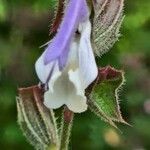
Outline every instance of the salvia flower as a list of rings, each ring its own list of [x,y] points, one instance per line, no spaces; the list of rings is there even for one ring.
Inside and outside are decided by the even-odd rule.
[[[85,95],[85,89],[96,79],[98,72],[93,52],[91,45],[91,24],[89,18],[90,12],[86,0],[70,0],[65,10],[64,17],[61,23],[56,35],[48,45],[44,52],[37,61],[35,65],[36,71],[38,76],[42,83],[48,85],[48,89],[44,94],[44,103],[46,107],[54,109],[61,107],[62,105],[66,105],[70,110],[77,113],[84,112],[87,108],[87,99]]]

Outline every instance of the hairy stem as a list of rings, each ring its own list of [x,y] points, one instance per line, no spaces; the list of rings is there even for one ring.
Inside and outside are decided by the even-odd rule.
[[[60,143],[60,147],[59,150],[68,150],[69,145],[69,141],[71,133],[72,126],[73,122],[74,113],[71,111],[66,107],[64,107],[62,120],[61,131]]]

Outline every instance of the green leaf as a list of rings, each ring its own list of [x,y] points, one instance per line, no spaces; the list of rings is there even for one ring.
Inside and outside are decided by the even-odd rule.
[[[58,142],[57,127],[53,111],[46,108],[43,103],[43,92],[38,86],[34,86],[32,87],[19,89],[19,96],[17,99],[18,120],[19,126],[20,124],[21,129],[29,142],[37,149],[41,149],[42,150],[46,149],[50,146],[53,145],[58,146]]]
[[[92,87],[92,91],[88,97],[89,97],[89,108],[98,116],[105,121],[110,123],[112,126],[116,127],[116,126],[113,121],[118,122],[119,122],[127,124],[122,117],[120,110],[119,101],[119,93],[124,82],[124,74],[123,72],[119,70],[115,70],[115,69],[108,66],[108,67],[100,69],[99,70],[99,74],[95,82]]]

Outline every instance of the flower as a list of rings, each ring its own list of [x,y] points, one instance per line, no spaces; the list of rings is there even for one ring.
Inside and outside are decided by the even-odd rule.
[[[63,20],[58,31],[56,35],[44,52],[37,61],[35,65],[36,71],[39,78],[41,82],[48,85],[48,89],[44,95],[44,103],[46,107],[54,109],[61,107],[62,105],[66,105],[71,111],[78,113],[84,112],[87,108],[86,98],[85,93],[85,89],[96,79],[98,72],[91,44],[91,24],[89,19],[89,15],[90,15],[86,0],[70,0],[66,9]],[[78,31],[78,33],[75,32]]]

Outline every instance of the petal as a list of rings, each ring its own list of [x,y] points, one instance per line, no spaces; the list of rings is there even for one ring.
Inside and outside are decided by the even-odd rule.
[[[52,109],[56,109],[60,107],[65,104],[66,100],[65,97],[66,97],[64,94],[62,98],[62,95],[56,94],[50,91],[46,91],[48,92],[45,92],[44,97],[44,105],[48,108]]]
[[[87,101],[85,95],[85,90],[82,84],[82,82],[80,78],[80,74],[79,69],[74,70],[76,71],[71,70],[68,72],[69,78],[69,79],[72,83],[74,85],[74,89],[73,92],[75,93],[70,94],[69,98],[66,104],[70,110],[72,110],[74,112],[79,113],[83,112],[87,110],[87,106],[86,101]]]
[[[63,64],[65,63],[68,56],[67,54],[69,51],[70,44],[73,37],[76,31],[80,21],[87,19],[88,15],[88,9],[87,5],[86,0],[70,0],[67,8],[65,14],[64,18],[61,24],[57,34],[55,38],[53,40],[51,44],[49,44],[48,48],[46,51],[44,59],[44,63],[47,64],[52,61],[61,56],[62,53],[65,53],[65,55],[63,59],[61,57],[61,61]],[[65,51],[67,52],[64,52]]]
[[[71,70],[69,69],[76,70],[74,69],[78,68],[79,65],[78,60],[79,62],[78,55],[78,51],[79,43],[79,39],[75,37],[72,42],[70,47],[69,56],[67,62],[66,69]]]
[[[77,91],[75,91],[77,95],[85,96],[84,95],[84,89],[85,91],[83,84],[81,80],[79,69],[74,70],[76,71],[71,70],[68,72],[69,78],[69,80],[73,83],[76,90]]]
[[[44,103],[48,108],[52,108],[55,109],[60,107],[65,104],[68,98],[68,86],[69,86],[67,74],[60,74],[62,75],[57,78],[54,79],[57,79],[53,82],[53,86],[51,83],[51,82],[50,80],[49,87],[51,86],[53,89],[54,90],[50,90],[46,92],[45,91],[44,99]]]
[[[87,88],[96,78],[98,74],[98,71],[93,52],[91,44],[91,38],[90,40],[91,32],[91,24],[89,20],[88,20],[85,22],[81,23],[79,27],[79,31],[81,32],[81,37],[79,47],[79,68],[81,73],[82,79],[84,83],[85,88]]]
[[[44,97],[44,103],[46,107],[54,109],[61,107],[63,105],[67,105],[68,108],[72,111],[76,113],[80,113],[85,111],[86,110],[87,110],[86,98],[84,95],[84,88],[83,90],[81,85],[80,87],[80,80],[78,80],[79,78],[78,70],[74,70],[76,71],[70,71],[69,73],[65,72],[62,72],[60,76],[56,79],[53,85],[53,91],[49,90],[50,91],[45,92]]]
[[[54,92],[54,88],[53,88],[55,83],[59,77],[60,77],[62,73],[59,71],[55,71],[55,73],[54,73],[49,81],[48,86],[50,91],[53,92]]]
[[[72,97],[70,97],[70,98],[67,102],[67,104],[66,104],[68,108],[72,111],[76,113],[81,113],[85,111],[86,111],[88,106],[87,107],[86,100],[87,102],[85,95],[84,97],[82,96],[76,95],[72,95]]]
[[[59,72],[59,70],[57,61],[54,61],[46,65],[44,63],[44,54],[46,53],[43,53],[36,62],[35,65],[35,69],[38,76],[41,82],[44,83],[48,82],[49,79],[53,76],[57,76],[57,75]]]

